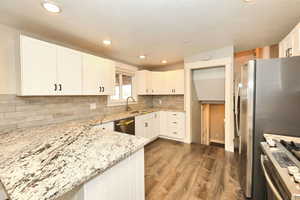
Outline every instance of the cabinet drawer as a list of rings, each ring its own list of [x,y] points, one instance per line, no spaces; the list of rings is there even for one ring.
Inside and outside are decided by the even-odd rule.
[[[167,118],[171,120],[183,120],[184,118],[183,117],[183,113],[179,112],[167,112]]]
[[[175,131],[170,131],[169,133],[169,137],[175,138],[178,139],[183,139],[184,137],[183,131],[179,131],[173,130]]]

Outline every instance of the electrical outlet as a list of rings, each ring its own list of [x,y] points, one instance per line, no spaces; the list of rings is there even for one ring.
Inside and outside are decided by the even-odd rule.
[[[91,103],[90,106],[90,110],[95,110],[97,108],[96,103]]]

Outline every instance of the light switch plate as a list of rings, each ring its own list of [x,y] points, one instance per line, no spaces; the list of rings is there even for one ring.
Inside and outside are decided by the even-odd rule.
[[[163,104],[162,103],[162,100],[160,98],[159,100],[159,105]]]
[[[91,103],[90,106],[90,110],[95,110],[97,108],[96,103]]]

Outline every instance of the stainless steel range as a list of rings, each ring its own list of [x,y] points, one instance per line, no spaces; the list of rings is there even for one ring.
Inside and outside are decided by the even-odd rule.
[[[268,199],[273,200],[300,200],[300,143],[294,142],[293,140],[277,139],[272,139],[268,138],[266,142],[261,142],[262,151],[261,158],[261,163],[262,169],[264,173],[267,185],[268,195]]]

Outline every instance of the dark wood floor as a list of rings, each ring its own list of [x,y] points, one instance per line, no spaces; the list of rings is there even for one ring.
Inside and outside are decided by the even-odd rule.
[[[168,140],[160,139],[146,146],[146,156],[145,160],[146,174],[146,200],[243,200],[238,180],[237,165],[237,160],[233,153],[225,152],[223,148],[214,146],[207,146],[194,144],[190,145]]]

